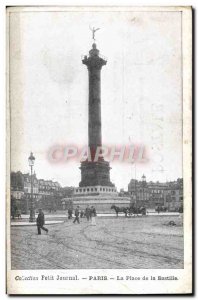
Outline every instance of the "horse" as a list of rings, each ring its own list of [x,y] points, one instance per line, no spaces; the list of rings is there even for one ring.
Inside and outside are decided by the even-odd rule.
[[[118,213],[121,212],[125,213],[125,217],[127,217],[127,214],[128,208],[124,207],[117,207],[116,205],[112,205],[111,208],[112,209],[114,209],[116,213],[117,217],[118,217]]]

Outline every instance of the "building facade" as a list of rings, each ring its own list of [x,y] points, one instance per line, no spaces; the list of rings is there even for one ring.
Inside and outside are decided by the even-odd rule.
[[[166,189],[165,191],[164,204],[170,211],[175,209],[173,208],[177,207],[178,209],[178,207],[183,209],[183,179],[177,179],[177,181],[169,182],[168,181]]]
[[[33,190],[33,198],[35,202],[35,207],[41,207],[51,209],[49,208],[56,209],[54,204],[58,198],[62,197],[62,192],[61,194],[62,189],[59,183],[51,180],[37,179],[35,172],[32,176]],[[31,176],[28,172],[24,174],[20,172],[11,172],[11,198],[13,203],[24,213],[28,213],[29,209],[29,205],[31,197]]]
[[[148,208],[156,209],[157,207],[165,208],[169,211],[175,211],[180,209],[183,205],[183,179],[177,179],[176,181],[168,182],[158,182],[160,181],[155,182],[151,181],[147,182],[145,177],[143,174],[142,180],[138,180],[132,179],[128,185],[128,193],[131,198],[131,203],[140,206],[145,206]]]

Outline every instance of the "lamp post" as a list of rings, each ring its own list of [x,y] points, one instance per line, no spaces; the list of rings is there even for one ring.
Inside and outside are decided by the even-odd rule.
[[[29,222],[34,222],[35,220],[35,213],[34,206],[33,191],[33,167],[35,159],[35,157],[34,157],[32,152],[31,151],[29,158],[28,158],[30,169],[31,167],[31,192],[30,207],[30,213]]]

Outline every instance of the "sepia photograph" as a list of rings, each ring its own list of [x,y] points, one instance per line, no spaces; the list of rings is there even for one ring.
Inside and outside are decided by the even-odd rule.
[[[39,7],[7,7],[7,201],[7,282],[9,294],[163,294],[192,293],[192,153],[191,103],[192,75],[192,7]]]

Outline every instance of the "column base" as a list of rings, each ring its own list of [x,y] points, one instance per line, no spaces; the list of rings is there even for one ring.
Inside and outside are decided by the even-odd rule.
[[[81,168],[80,166],[81,172],[81,181],[79,184],[80,187],[89,186],[107,186],[112,187],[116,186],[110,181],[110,169],[109,162],[102,160],[101,161],[95,162],[93,162],[85,161],[81,163]]]

